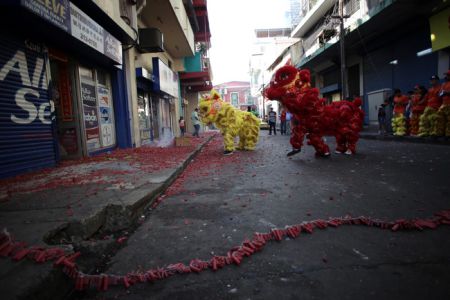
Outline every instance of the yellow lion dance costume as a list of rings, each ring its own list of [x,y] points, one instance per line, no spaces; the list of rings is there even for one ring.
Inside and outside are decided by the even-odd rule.
[[[239,141],[238,150],[254,150],[258,141],[260,120],[251,113],[238,110],[228,103],[223,101],[215,90],[211,90],[211,94],[200,99],[199,106],[199,114],[202,122],[208,125],[213,123],[220,131],[224,140],[224,154],[231,154],[235,149],[234,141],[235,137],[239,136]]]

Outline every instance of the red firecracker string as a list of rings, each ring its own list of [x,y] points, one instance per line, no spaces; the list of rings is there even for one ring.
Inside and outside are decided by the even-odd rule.
[[[450,209],[434,213],[434,217],[426,219],[401,219],[394,221],[384,221],[363,216],[354,218],[349,216],[337,218],[322,219],[305,222],[280,228],[274,228],[265,233],[254,233],[252,239],[246,239],[239,245],[230,249],[226,255],[220,256],[216,255],[207,260],[193,259],[187,264],[181,263],[170,264],[164,267],[143,271],[130,272],[124,275],[105,274],[95,275],[86,274],[79,270],[75,260],[80,256],[80,252],[69,253],[60,248],[27,247],[24,243],[15,241],[5,229],[0,235],[0,256],[9,257],[15,261],[29,259],[39,263],[54,261],[54,267],[61,267],[63,272],[70,278],[74,280],[75,289],[80,291],[94,287],[100,291],[105,291],[111,286],[122,285],[126,288],[138,283],[151,282],[165,279],[178,274],[197,273],[210,269],[216,271],[229,265],[240,265],[244,259],[262,250],[267,243],[273,241],[281,242],[286,237],[294,239],[303,234],[312,234],[315,229],[325,229],[330,226],[335,228],[344,225],[358,225],[395,231],[434,229],[442,225],[450,225]]]

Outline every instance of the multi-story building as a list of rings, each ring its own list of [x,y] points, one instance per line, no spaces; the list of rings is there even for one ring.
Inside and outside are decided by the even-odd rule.
[[[119,147],[128,147],[132,146],[125,70],[129,67],[129,61],[123,59],[123,45],[133,44],[135,37],[133,23],[126,23],[121,17],[121,8],[133,12],[136,8],[125,1],[85,1],[81,0],[41,1],[31,0],[15,1],[2,1],[0,6],[0,178],[44,167],[53,166],[60,160],[92,155]]]
[[[239,110],[247,111],[250,105],[252,111],[256,110],[256,105],[254,99],[251,95],[250,88],[250,83],[242,81],[232,81],[213,86],[215,87],[213,88],[220,94],[222,99],[226,102],[229,103],[236,108],[241,109]]]
[[[273,107],[275,111],[278,111],[278,103],[275,101],[264,102],[263,91],[265,86],[269,83],[271,76],[267,69],[281,52],[294,43],[298,41],[298,39],[290,37],[291,33],[291,28],[274,28],[270,29],[255,29],[255,39],[253,46],[252,53],[250,57],[249,66],[251,93],[252,97],[256,99],[256,105],[260,116],[266,115],[270,107]]]
[[[290,25],[293,30],[299,23],[301,19],[301,0],[289,0],[289,5],[290,11],[289,9]]]
[[[347,97],[363,96],[367,122],[376,121],[377,108],[392,89],[399,88],[406,93],[416,84],[428,85],[428,80],[431,75],[440,75],[449,68],[450,31],[448,27],[448,20],[450,13],[449,4],[445,1],[432,1],[371,0],[367,1],[355,0],[344,0],[344,12],[346,76]],[[341,99],[340,93],[342,89],[341,74],[341,64],[339,46],[339,21],[338,0],[302,0],[301,21],[292,32],[292,37],[301,38],[301,42],[292,47],[292,62],[299,68],[308,68],[312,71],[314,84],[321,89],[322,95],[331,101]]]
[[[134,51],[137,82],[137,102],[132,103],[137,106],[132,111],[138,114],[134,116],[135,125],[138,129],[135,134],[136,146],[141,144],[156,143],[160,145],[166,145],[172,142],[179,129],[177,120],[182,113],[182,99],[180,91],[180,84],[178,72],[184,71],[184,57],[189,57],[195,55],[194,40],[194,34],[188,12],[192,7],[192,1],[172,0],[168,1],[146,0],[138,9],[139,43]]]
[[[199,91],[203,88],[211,88],[210,69],[207,56],[210,34],[205,0],[156,0],[118,1],[96,0],[89,1],[77,0],[40,1],[36,0],[11,0],[0,3],[0,178],[44,167],[53,166],[60,160],[78,158],[112,150],[117,147],[136,147],[153,142],[170,144],[178,131],[178,118],[183,115],[188,96],[186,91]],[[189,63],[197,60],[201,63],[201,74],[191,75],[192,81],[182,77],[193,72]]]
[[[194,16],[192,24],[195,29],[194,37],[195,47],[195,55],[193,56],[184,58],[184,71],[180,72],[181,86],[181,91],[183,99],[183,115],[186,121],[186,128],[188,132],[193,132],[194,129],[190,117],[192,113],[197,106],[202,93],[209,92],[212,88],[212,70],[209,56],[210,42],[211,37],[207,7],[207,0],[194,0],[193,3]]]

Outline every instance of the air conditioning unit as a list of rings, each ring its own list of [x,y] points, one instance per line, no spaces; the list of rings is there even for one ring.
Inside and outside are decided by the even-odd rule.
[[[140,28],[138,34],[139,32],[139,39],[138,48],[141,52],[146,53],[164,52],[163,41],[163,35],[161,31],[157,28]]]
[[[327,42],[333,37],[337,35],[337,30],[334,28],[325,28],[319,35],[318,37],[320,45],[325,45],[326,41]]]

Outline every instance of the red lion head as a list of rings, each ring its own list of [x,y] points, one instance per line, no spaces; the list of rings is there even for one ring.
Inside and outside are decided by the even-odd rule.
[[[277,70],[272,78],[269,86],[265,92],[266,97],[271,100],[281,100],[282,97],[285,96],[289,89],[293,88],[299,78],[299,71],[295,67],[286,65]]]

